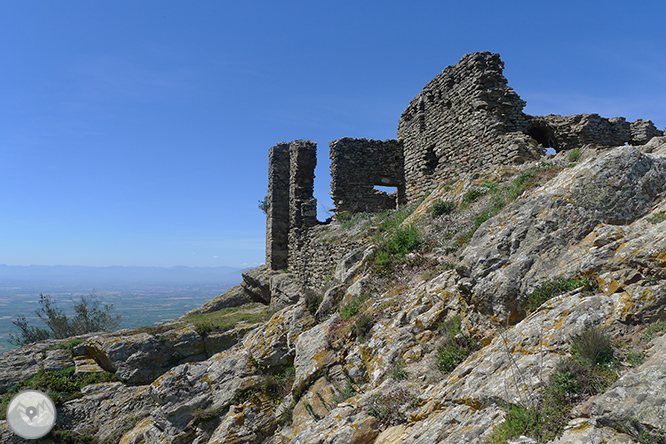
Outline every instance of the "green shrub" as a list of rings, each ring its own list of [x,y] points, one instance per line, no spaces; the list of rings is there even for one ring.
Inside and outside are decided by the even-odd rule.
[[[202,322],[200,323],[196,323],[195,326],[195,330],[200,336],[205,337],[211,332],[215,331],[217,328],[215,325],[210,322]]]
[[[342,320],[347,320],[354,316],[358,313],[361,302],[357,299],[354,299],[340,308],[340,315]]]
[[[420,234],[417,228],[412,225],[408,225],[410,226],[398,228],[385,244],[381,247],[390,254],[399,256],[403,256],[408,253],[417,249],[420,244]]]
[[[574,336],[571,340],[571,351],[578,360],[587,362],[591,365],[601,365],[611,363],[614,358],[614,349],[610,337],[599,330],[595,328],[587,328],[580,333]]]
[[[528,313],[534,311],[547,301],[556,296],[582,287],[587,292],[593,292],[598,288],[596,282],[590,278],[570,279],[557,278],[542,285],[533,291],[526,299],[525,304],[525,308]]]
[[[352,332],[358,340],[362,342],[369,338],[371,330],[374,324],[374,321],[372,317],[366,314],[362,314],[354,322],[351,327]]]
[[[460,319],[457,315],[442,323],[438,327],[446,332],[445,343],[439,350],[437,354],[436,361],[438,368],[443,372],[447,373],[452,371],[468,357],[472,352],[476,351],[479,347],[478,343],[471,337],[463,334],[460,327]]]
[[[322,301],[323,297],[319,294],[312,292],[308,292],[305,297],[305,304],[308,311],[314,316]]]
[[[408,379],[409,375],[405,367],[405,362],[400,359],[398,359],[390,373],[391,378],[395,380],[403,380]]]
[[[642,337],[643,341],[650,341],[655,337],[658,332],[666,331],[666,320],[661,322],[655,323],[649,326],[646,330]]]
[[[101,305],[101,301],[93,294],[81,297],[79,301],[73,301],[74,316],[69,316],[57,305],[57,301],[46,295],[40,294],[39,307],[34,312],[46,325],[48,329],[29,325],[24,315],[12,322],[20,330],[18,335],[10,334],[10,343],[17,345],[25,345],[47,339],[61,339],[101,331],[111,331],[117,328],[120,323],[121,315],[112,315],[113,305]]]
[[[480,191],[473,189],[469,191],[464,195],[462,200],[463,204],[469,204],[475,202],[483,195]]]
[[[379,226],[379,232],[385,232],[394,230],[400,226],[413,212],[417,206],[405,206],[407,207],[402,207],[396,210],[388,210],[380,215],[377,219],[383,220]]]
[[[86,339],[80,338],[79,339],[75,339],[63,344],[60,344],[56,347],[59,349],[67,349],[71,351],[75,347],[81,344],[86,341]]]
[[[539,419],[537,410],[532,408],[527,408],[520,405],[511,404],[505,406],[506,412],[505,421],[500,424],[495,428],[494,433],[489,442],[492,444],[497,444],[506,443],[509,439],[523,435],[531,436],[531,432],[535,430],[538,424]]]
[[[580,149],[575,148],[577,149],[574,149],[570,150],[567,157],[569,162],[574,163],[579,161],[581,156],[581,152]]]
[[[437,217],[449,214],[456,210],[456,203],[449,201],[444,202],[440,201],[434,204],[432,208],[432,213],[433,217]]]

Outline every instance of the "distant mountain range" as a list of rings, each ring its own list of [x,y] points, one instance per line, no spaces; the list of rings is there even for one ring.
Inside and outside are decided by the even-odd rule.
[[[11,266],[0,264],[0,287],[16,285],[47,283],[61,285],[75,284],[96,286],[113,284],[118,285],[174,285],[240,283],[243,269],[230,267],[187,267],[183,266],[167,267],[116,266],[104,267],[74,266]]]

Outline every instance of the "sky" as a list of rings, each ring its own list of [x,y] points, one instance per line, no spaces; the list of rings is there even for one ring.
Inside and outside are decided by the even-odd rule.
[[[360,1],[134,1],[24,1],[0,1],[0,265],[255,266],[264,262],[265,217],[256,204],[267,194],[268,148],[282,141],[309,139],[319,144],[315,188],[321,221],[331,208],[328,143],[342,137],[395,138],[399,115],[428,81],[468,52],[489,51],[501,54],[510,86],[528,103],[524,111],[531,115],[597,113],[603,116],[651,119],[660,130],[666,126],[666,29],[663,25],[666,3],[654,1]]]

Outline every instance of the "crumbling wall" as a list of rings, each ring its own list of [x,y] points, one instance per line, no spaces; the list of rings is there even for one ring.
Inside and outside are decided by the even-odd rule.
[[[342,138],[329,143],[331,164],[331,193],[337,213],[344,211],[355,212],[376,212],[388,209],[393,209],[406,202],[404,171],[404,160],[402,146],[397,140],[387,140],[383,141],[366,139]],[[390,194],[374,188],[377,186],[396,187],[396,192]]]
[[[316,215],[316,201],[313,197],[314,183],[314,171],[316,164],[316,143],[308,141],[299,140],[292,142],[283,142],[276,145],[269,150],[269,187],[266,201],[267,207],[266,240],[266,264],[273,270],[287,269],[289,265],[289,235],[290,231],[314,226],[317,222]]]
[[[407,199],[411,201],[419,198],[456,172],[465,172],[483,165],[513,163],[538,158],[537,142],[521,132],[528,126],[528,118],[522,111],[525,103],[507,84],[507,79],[502,75],[504,65],[498,54],[483,52],[464,55],[458,64],[446,68],[423,88],[402,114],[398,126],[397,136],[404,148],[405,175]]]
[[[642,145],[648,142],[652,137],[662,135],[661,131],[657,130],[652,122],[640,119],[634,122],[627,122],[624,117],[604,118],[597,114],[580,114],[571,116],[548,115],[544,116],[529,117],[529,124],[525,132],[543,146],[554,148],[557,152],[586,145],[607,146],[618,146],[627,143],[634,145]]]
[[[338,263],[346,254],[355,249],[367,246],[368,241],[366,238],[356,239],[349,238],[345,233],[336,233],[332,226],[322,224],[309,229],[294,230],[290,234],[289,270],[295,277],[299,284],[318,292],[323,292],[332,279]]]

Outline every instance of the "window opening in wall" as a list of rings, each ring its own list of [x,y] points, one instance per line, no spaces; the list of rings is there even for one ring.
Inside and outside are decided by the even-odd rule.
[[[398,205],[398,190],[396,186],[374,185],[376,203],[378,209],[396,209]]]
[[[547,150],[547,154],[555,154],[558,150],[558,144],[554,137],[552,130],[550,128],[543,126],[536,126],[529,129],[526,133],[540,144]]]
[[[435,152],[435,145],[431,145],[426,151],[425,155],[424,174],[433,174],[439,162],[439,158]]]
[[[397,187],[385,186],[380,186],[378,185],[373,188],[376,190],[384,192],[388,194],[397,193]]]

